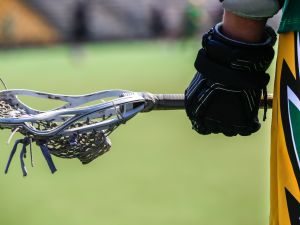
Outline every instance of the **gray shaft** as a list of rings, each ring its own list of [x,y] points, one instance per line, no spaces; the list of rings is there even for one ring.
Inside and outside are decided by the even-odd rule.
[[[174,110],[183,109],[185,108],[184,101],[184,94],[154,94],[155,98],[155,104],[153,110]]]
[[[185,108],[184,101],[184,95],[182,94],[154,94],[155,102],[155,103],[153,106],[152,110],[176,110],[183,109]],[[272,108],[273,95],[271,94],[269,94],[267,100],[267,106],[268,108]],[[260,105],[260,108],[264,108],[264,102],[262,98]]]

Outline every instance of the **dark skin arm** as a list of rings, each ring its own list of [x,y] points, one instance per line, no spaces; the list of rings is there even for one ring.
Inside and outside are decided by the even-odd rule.
[[[259,42],[263,39],[264,28],[266,24],[266,20],[256,20],[244,18],[225,10],[224,12],[223,21],[223,33],[230,38],[241,41],[248,42]]]

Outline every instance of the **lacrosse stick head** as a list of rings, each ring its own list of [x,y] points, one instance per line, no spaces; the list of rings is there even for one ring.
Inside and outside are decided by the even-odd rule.
[[[108,135],[116,129],[119,125],[124,123],[133,117],[144,109],[146,101],[142,96],[136,93],[122,90],[113,90],[94,93],[86,95],[76,96],[59,95],[27,90],[6,90],[0,92],[0,128],[7,129],[12,129],[13,133],[18,132],[22,134],[40,146],[45,151],[45,147],[49,153],[62,158],[78,158],[82,163],[86,164],[110,150],[111,144]],[[33,108],[27,105],[18,98],[18,96],[31,96],[39,98],[58,100],[65,102],[63,106],[47,111],[41,111]],[[92,102],[101,100],[103,103],[91,105],[86,105]]]

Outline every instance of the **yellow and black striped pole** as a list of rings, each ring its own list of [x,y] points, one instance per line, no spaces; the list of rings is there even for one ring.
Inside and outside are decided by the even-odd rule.
[[[270,225],[300,225],[300,134],[300,75],[299,68],[300,64],[299,57],[300,59],[299,33],[290,32],[288,33],[280,34],[278,52],[275,86],[274,87],[274,93],[271,142],[271,206]]]

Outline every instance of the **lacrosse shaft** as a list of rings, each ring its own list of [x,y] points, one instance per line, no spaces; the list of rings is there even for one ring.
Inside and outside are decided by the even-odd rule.
[[[154,110],[174,110],[183,109],[185,108],[184,99],[184,94],[155,94],[156,103],[153,109]],[[272,94],[268,94],[267,99],[267,106],[269,109],[272,108],[273,95]],[[264,108],[264,99],[261,99],[260,104],[260,108]]]
[[[182,94],[154,94],[156,101],[155,105],[154,106],[154,110],[174,110],[183,109],[185,108],[184,99],[184,95]]]

